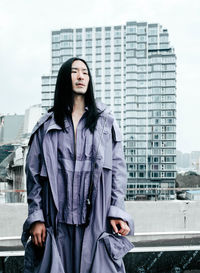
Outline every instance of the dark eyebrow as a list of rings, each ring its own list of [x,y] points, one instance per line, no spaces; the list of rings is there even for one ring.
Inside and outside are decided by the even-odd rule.
[[[89,70],[85,68],[81,69],[84,71],[88,71]],[[72,69],[79,70],[77,69],[79,68],[75,67],[70,68]]]

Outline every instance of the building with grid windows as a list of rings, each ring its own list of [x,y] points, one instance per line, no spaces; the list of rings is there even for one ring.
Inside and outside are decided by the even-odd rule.
[[[168,31],[158,24],[149,24],[145,22],[127,22],[125,25],[69,29],[63,29],[52,32],[52,66],[50,75],[42,77],[42,112],[45,113],[53,103],[55,84],[58,71],[62,63],[72,56],[82,57],[88,62],[93,78],[96,98],[110,106],[121,128],[124,138],[124,148],[128,173],[128,184],[127,199],[131,200],[140,198],[151,199],[175,199],[174,191],[176,172],[176,58],[173,47],[170,47]]]

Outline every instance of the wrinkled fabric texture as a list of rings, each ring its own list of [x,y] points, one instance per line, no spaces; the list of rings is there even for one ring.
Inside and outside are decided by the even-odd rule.
[[[94,182],[91,202],[92,206],[90,221],[89,225],[85,229],[82,244],[82,249],[80,261],[80,273],[93,273],[98,272],[96,267],[100,262],[102,272],[111,273],[117,272],[124,273],[125,271],[122,259],[122,256],[126,254],[128,246],[124,248],[124,244],[129,244],[125,237],[126,243],[117,237],[118,244],[123,246],[118,248],[120,253],[117,257],[117,252],[113,255],[113,236],[107,236],[107,239],[100,239],[105,233],[112,235],[112,228],[109,222],[110,218],[119,218],[127,222],[131,230],[129,235],[133,235],[134,229],[133,222],[130,216],[124,209],[124,198],[126,187],[126,166],[124,158],[121,133],[113,117],[103,104],[97,104],[98,108],[103,112],[98,120],[96,128],[93,136],[89,131],[86,139],[87,145],[91,145],[92,136],[93,138],[93,151],[96,156],[93,178]],[[58,175],[58,132],[62,129],[55,122],[52,112],[44,115],[35,127],[30,138],[30,146],[26,162],[27,186],[28,208],[28,217],[23,225],[22,241],[25,247],[30,236],[29,231],[32,222],[39,221],[45,222],[46,227],[53,231],[50,237],[52,249],[47,247],[48,239],[47,239],[44,253],[42,257],[42,261],[37,261],[38,266],[36,271],[31,271],[29,266],[28,272],[40,272],[40,266],[43,266],[45,272],[52,272],[50,268],[45,269],[44,265],[48,260],[53,252],[55,261],[56,259],[59,268],[61,259],[58,253],[58,247],[54,242],[56,241],[58,222],[59,200],[57,179]],[[93,155],[88,154],[88,159]],[[53,272],[62,272],[62,270]]]
[[[60,256],[65,273],[79,273],[80,271],[81,254],[82,250],[82,243],[85,229],[85,225],[71,225],[63,223],[58,223],[56,240],[57,244],[58,251]]]
[[[59,130],[58,133],[58,186],[59,204],[58,221],[61,222],[71,224],[82,224],[86,223],[86,213],[87,209],[86,204],[86,200],[88,196],[89,187],[91,178],[92,160],[91,153],[92,155],[92,148],[93,138],[90,143],[88,140],[88,130],[85,129],[85,113],[80,120],[77,127],[76,140],[76,145],[74,139],[74,129],[72,121],[70,117],[66,118],[65,123],[65,131]]]
[[[24,266],[24,273],[28,273],[32,272],[36,273],[57,273],[57,272],[61,273],[65,273],[60,256],[59,255],[56,242],[54,236],[52,229],[53,228],[47,228],[47,235],[45,243],[45,248],[40,248],[36,247],[30,240],[26,245],[25,249]]]

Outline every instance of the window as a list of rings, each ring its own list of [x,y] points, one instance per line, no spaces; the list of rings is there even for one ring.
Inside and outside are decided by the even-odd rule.
[[[121,53],[114,53],[114,60],[117,61],[121,61]]]
[[[156,29],[158,28],[149,28],[148,32],[150,36],[151,35],[156,35],[158,30]]]
[[[110,61],[111,59],[111,54],[105,54],[105,59],[106,61]]]
[[[52,38],[52,42],[59,42],[60,41],[60,37],[59,34],[57,35],[53,35]]]
[[[137,51],[136,54],[137,57],[145,57],[145,51]]]
[[[127,26],[126,29],[127,33],[136,33],[136,27],[134,26]]]
[[[114,104],[121,104],[121,98],[114,98]]]
[[[151,36],[153,37],[149,37],[149,42],[152,43],[156,43],[157,41],[157,36]]]
[[[111,32],[109,31],[105,31],[105,38],[110,38],[111,34]]]
[[[101,40],[96,40],[96,46],[101,46]]]
[[[78,33],[76,35],[76,40],[82,40],[82,34]]]
[[[99,31],[97,32],[96,33],[96,39],[101,39],[101,32]]]
[[[101,54],[101,47],[97,47],[96,50],[96,54]]]
[[[69,42],[65,41],[64,41],[60,43],[60,46],[63,47],[73,47],[73,46],[72,42],[67,41]]]
[[[135,51],[133,50],[127,50],[126,53],[126,57],[135,57]]]
[[[138,36],[138,42],[142,42],[146,41],[146,36],[142,35],[140,36]]]
[[[53,43],[52,45],[52,49],[59,49],[60,48],[60,44],[58,43]]]
[[[153,172],[152,175],[152,177],[159,177],[159,172]]]
[[[126,48],[128,50],[128,49],[136,49],[136,43],[128,43],[126,44]],[[129,55],[132,53],[129,53]],[[132,54],[134,54],[133,52]],[[129,51],[130,52],[130,51]]]
[[[154,163],[159,162],[159,158],[158,157],[154,157],[153,160]]]
[[[60,60],[58,59],[60,58],[53,58],[52,61],[53,64],[58,64]]]
[[[135,58],[127,58],[126,60],[126,64],[137,64],[137,59]]]
[[[139,172],[139,176],[140,178],[145,177],[145,173],[143,172]]]
[[[121,45],[121,39],[114,39],[114,45]]]
[[[110,53],[111,51],[111,47],[110,46],[106,46],[105,49],[105,53]]]

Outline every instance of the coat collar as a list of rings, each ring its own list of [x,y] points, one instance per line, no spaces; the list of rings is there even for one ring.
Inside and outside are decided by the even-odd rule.
[[[47,132],[49,132],[51,130],[62,130],[62,128],[57,124],[56,123],[54,118],[54,114],[53,112],[49,112],[49,113],[44,114],[36,124],[32,131],[29,142],[30,145],[31,141],[33,135],[43,124],[49,120],[50,120],[47,126],[46,131]],[[102,112],[101,115],[104,116],[109,113],[111,112],[109,108],[103,103],[99,101],[96,101],[97,108]],[[65,128],[67,128],[70,126],[69,121],[68,119],[65,119]],[[88,107],[86,105],[85,110],[88,111]]]

